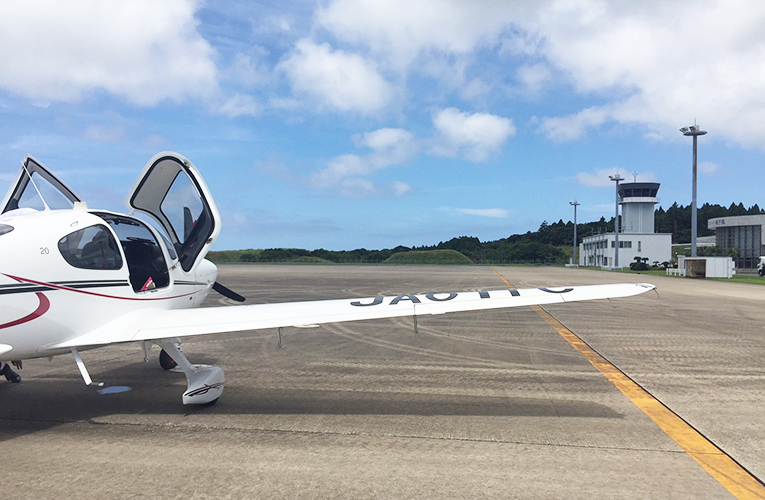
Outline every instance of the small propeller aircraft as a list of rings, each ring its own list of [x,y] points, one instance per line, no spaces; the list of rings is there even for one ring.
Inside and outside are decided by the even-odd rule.
[[[0,363],[71,353],[86,384],[93,383],[78,351],[124,342],[140,342],[147,363],[152,345],[161,347],[159,362],[165,370],[180,366],[188,381],[182,399],[184,404],[206,404],[215,402],[223,391],[225,379],[221,367],[191,364],[181,349],[181,337],[250,330],[408,316],[423,315],[632,296],[655,288],[650,284],[621,284],[491,291],[443,292],[421,295],[197,308],[212,289],[240,303],[244,298],[217,282],[217,266],[204,258],[221,230],[220,216],[208,188],[195,166],[179,153],[162,152],[149,160],[126,198],[129,215],[90,208],[77,194],[34,158],[26,155],[16,179],[0,205]],[[147,223],[135,216],[136,212],[147,215],[153,223]],[[15,375],[7,364],[2,373]]]

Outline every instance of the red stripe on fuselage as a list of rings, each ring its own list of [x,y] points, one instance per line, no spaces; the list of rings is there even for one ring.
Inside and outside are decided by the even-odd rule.
[[[122,297],[91,292],[53,284],[14,276],[2,273],[3,275],[20,282],[25,282],[56,289],[105,298],[134,301],[147,301],[168,300],[193,295],[199,292],[194,292],[167,297],[148,298],[128,297]]]
[[[43,315],[49,310],[50,306],[50,301],[44,294],[40,292],[35,292],[39,300],[39,304],[36,310],[24,317],[14,321],[0,325],[0,329],[8,328],[22,324],[33,320]]]
[[[50,300],[41,292],[34,292],[38,298],[39,302],[37,309],[28,315],[17,320],[0,325],[0,329],[10,328],[33,320],[45,314],[50,309]],[[20,282],[24,282],[21,278],[5,275]]]

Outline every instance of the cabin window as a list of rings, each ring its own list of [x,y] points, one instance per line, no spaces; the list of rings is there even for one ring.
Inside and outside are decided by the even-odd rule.
[[[111,270],[117,270],[122,268],[122,258],[116,241],[106,226],[98,224],[76,231],[62,238],[58,243],[59,252],[67,262],[74,267],[84,269]]]

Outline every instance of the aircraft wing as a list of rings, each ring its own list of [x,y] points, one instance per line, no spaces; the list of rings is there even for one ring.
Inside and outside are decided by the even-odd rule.
[[[528,289],[507,289],[491,291],[477,291],[328,300],[173,310],[143,309],[118,318],[91,332],[49,347],[54,348],[75,348],[133,341],[140,341],[282,327],[297,327],[351,321],[398,317],[431,315],[452,312],[482,310],[634,296],[654,289],[654,284],[631,283]]]

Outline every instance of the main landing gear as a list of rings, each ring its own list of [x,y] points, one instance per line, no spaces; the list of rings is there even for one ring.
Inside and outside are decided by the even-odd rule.
[[[207,404],[214,403],[219,398],[223,391],[225,383],[225,379],[222,369],[216,366],[202,365],[192,365],[182,352],[180,338],[154,340],[162,349],[160,356],[160,364],[164,369],[168,370],[178,366],[182,369],[187,379],[187,389],[183,395],[183,404]]]
[[[6,363],[0,363],[2,365],[2,369],[0,369],[0,374],[4,375],[7,380],[13,383],[18,383],[22,380],[19,374],[12,370],[10,364]]]
[[[178,365],[170,356],[164,349],[162,349],[159,356],[159,363],[161,367],[165,370],[170,370],[177,367]]]

